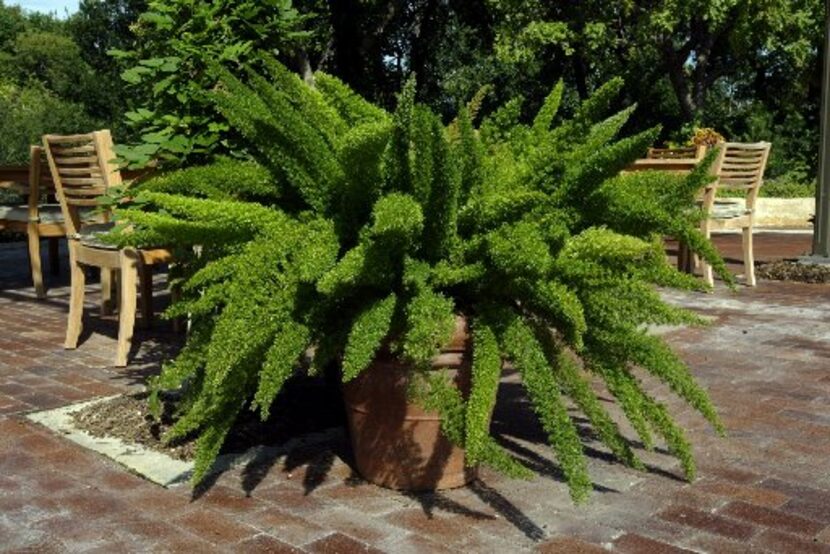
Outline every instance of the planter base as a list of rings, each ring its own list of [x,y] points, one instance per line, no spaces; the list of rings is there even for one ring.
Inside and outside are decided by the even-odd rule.
[[[464,486],[476,477],[477,470],[465,467],[465,450],[452,444],[441,432],[439,414],[428,412],[408,400],[407,393],[411,368],[387,355],[379,358],[356,378],[343,386],[345,404],[357,470],[368,481],[387,488],[415,491],[427,491]],[[465,351],[467,334],[461,322],[462,340],[453,342],[432,364],[437,368],[448,368],[456,384],[466,397],[470,382],[469,357]]]

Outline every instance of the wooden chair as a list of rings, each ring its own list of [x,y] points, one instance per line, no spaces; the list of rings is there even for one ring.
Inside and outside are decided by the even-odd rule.
[[[756,286],[754,267],[753,234],[755,204],[759,190],[763,182],[763,177],[772,144],[766,142],[757,143],[723,143],[712,170],[718,179],[705,189],[701,205],[708,217],[702,222],[702,231],[709,238],[714,230],[741,229],[743,236],[742,245],[746,285]],[[723,188],[745,191],[745,202],[717,199],[718,188]],[[713,285],[713,275],[711,266],[701,262],[704,279],[708,284]]]
[[[152,316],[152,265],[170,261],[170,252],[162,248],[147,249],[119,248],[101,241],[97,236],[112,229],[107,213],[101,214],[100,223],[82,224],[81,210],[97,207],[97,197],[105,193],[109,187],[122,184],[121,175],[113,160],[112,138],[108,129],[87,134],[63,136],[45,134],[43,141],[50,169],[65,221],[70,261],[71,293],[65,348],[76,349],[82,326],[85,285],[84,265],[101,268],[102,312],[107,313],[110,308],[113,272],[120,272],[118,344],[115,365],[121,367],[126,366],[134,328],[137,299],[136,286],[140,276],[142,293],[142,320],[148,324]]]
[[[0,170],[0,187],[12,190],[28,198],[26,205],[0,206],[0,229],[7,229],[27,235],[30,270],[36,295],[40,299],[45,298],[46,294],[42,272],[40,247],[42,238],[49,239],[49,263],[52,274],[57,274],[59,265],[58,254],[58,240],[66,236],[66,231],[60,205],[56,203],[48,203],[48,199],[54,196],[55,190],[48,168],[44,167],[45,162],[42,146],[31,146],[28,174],[17,174],[24,171]]]

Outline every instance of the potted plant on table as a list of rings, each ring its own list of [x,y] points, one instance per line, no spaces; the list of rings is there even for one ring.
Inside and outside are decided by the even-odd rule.
[[[370,480],[394,487],[430,488],[463,484],[479,463],[515,476],[526,476],[529,470],[489,434],[490,417],[505,363],[517,370],[576,500],[585,498],[591,487],[578,431],[567,410],[571,402],[588,418],[596,434],[623,463],[642,469],[642,464],[598,399],[591,380],[602,381],[648,448],[660,434],[690,479],[695,474],[690,446],[664,406],[642,388],[637,371],[656,375],[721,431],[715,409],[681,360],[644,325],[698,322],[694,315],[664,303],[653,285],[700,289],[705,285],[673,269],[665,260],[660,235],[678,235],[728,279],[720,258],[696,228],[692,198],[707,178],[704,168],[685,178],[650,173],[618,174],[655,140],[656,130],[616,139],[633,109],[603,118],[623,84],[612,80],[581,105],[572,118],[554,126],[563,87],[557,84],[530,125],[519,122],[519,103],[512,102],[484,119],[477,130],[467,106],[447,128],[434,113],[414,101],[414,81],[406,83],[393,114],[366,102],[333,77],[319,73],[310,87],[273,59],[263,59],[264,75],[249,69],[243,78],[217,66],[218,86],[210,93],[218,109],[243,139],[254,161],[222,160],[210,166],[182,170],[147,181],[133,193],[133,203],[117,210],[132,230],[115,238],[123,243],[199,244],[201,254],[182,257],[183,297],[169,309],[169,317],[189,315],[193,324],[185,347],[152,384],[154,391],[181,388],[180,418],[167,438],[199,434],[194,481],[204,479],[239,411],[257,409],[265,419],[282,385],[296,372],[337,367],[344,381],[358,468]]]

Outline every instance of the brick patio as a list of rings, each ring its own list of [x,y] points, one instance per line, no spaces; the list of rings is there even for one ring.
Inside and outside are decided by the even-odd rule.
[[[669,293],[672,301],[700,308],[717,319],[711,327],[675,330],[667,336],[711,392],[730,434],[718,439],[692,411],[665,395],[695,445],[700,477],[691,485],[679,480],[677,466],[662,450],[641,453],[650,470],[644,474],[610,463],[605,448],[589,442],[589,466],[597,487],[588,505],[573,507],[550,451],[544,447],[514,376],[506,375],[493,425],[505,445],[543,474],[530,482],[508,480],[485,470],[481,480],[468,488],[429,495],[404,495],[362,483],[339,457],[324,449],[294,457],[265,460],[220,475],[208,491],[194,497],[187,485],[167,490],[140,479],[108,459],[82,449],[21,417],[24,413],[139,388],[179,340],[163,325],[138,334],[141,345],[128,369],[110,368],[115,342],[115,320],[101,320],[92,309],[85,321],[88,332],[78,351],[62,350],[68,288],[59,279],[44,302],[35,301],[27,278],[25,253],[20,245],[0,245],[0,551],[203,552],[509,552],[526,550],[544,552],[830,552],[830,286],[762,282],[757,289],[706,295]],[[809,249],[809,236],[761,234],[755,239],[760,260],[798,255]],[[738,253],[738,236],[719,237],[718,244],[729,258]],[[97,288],[90,284],[89,307],[95,307]],[[649,382],[650,389],[664,391],[660,385]]]

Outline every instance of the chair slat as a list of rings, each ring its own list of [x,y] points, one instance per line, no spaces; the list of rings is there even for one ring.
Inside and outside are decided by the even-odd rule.
[[[106,187],[102,185],[98,186],[77,187],[63,188],[64,195],[67,197],[80,197],[99,196],[106,193]]]
[[[743,170],[739,171],[733,170],[727,171],[723,171],[719,174],[723,177],[748,178],[754,178],[758,176],[760,172],[759,169],[761,168],[754,168],[750,170]]]
[[[753,170],[757,170],[760,166],[760,160],[758,161],[754,161],[750,163],[736,163],[731,161],[728,163],[724,163],[721,167],[722,171],[728,171],[735,170],[740,171]]]
[[[87,156],[65,157],[59,157],[55,156],[54,159],[56,165],[59,166],[68,165],[89,164],[98,163],[98,158],[95,156]]]
[[[756,186],[753,184],[727,183],[723,183],[720,188],[724,189],[733,190],[752,190]]]
[[[755,150],[730,150],[726,155],[727,158],[733,157],[734,158],[761,158],[764,156],[764,152],[759,152]]]
[[[76,146],[72,146],[66,147],[56,146],[52,147],[53,152],[58,155],[64,156],[85,153],[95,153],[95,148],[93,144],[87,144],[89,145]]]
[[[93,198],[78,198],[66,197],[66,203],[71,206],[80,207],[97,207],[98,205],[97,196]]]
[[[74,135],[45,135],[44,138],[50,145],[69,144],[84,142],[90,142],[94,141],[94,134],[76,134]]]
[[[59,167],[58,171],[61,176],[84,175],[98,176],[99,177],[101,176],[101,172],[98,166],[91,166],[87,167]]]
[[[60,182],[64,185],[75,186],[85,186],[83,185],[92,186],[99,185],[103,183],[103,179],[100,177],[90,177],[86,178],[78,177],[62,177]]]

